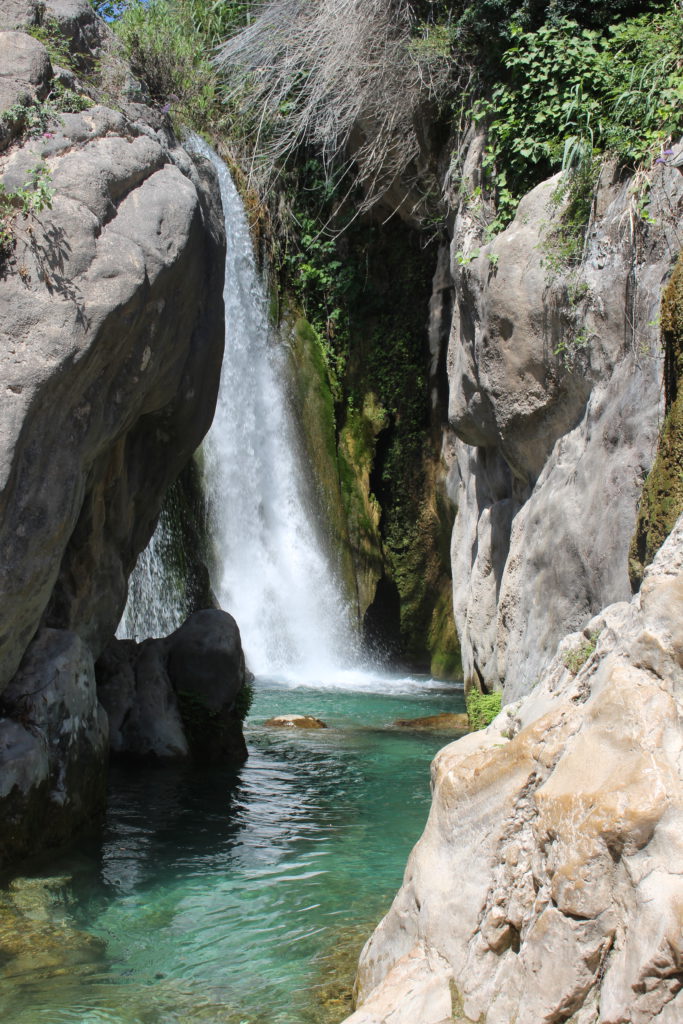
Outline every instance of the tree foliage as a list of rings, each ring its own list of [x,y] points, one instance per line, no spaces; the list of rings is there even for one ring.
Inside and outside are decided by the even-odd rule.
[[[487,124],[488,133],[487,167],[498,198],[501,225],[511,216],[522,193],[560,167],[582,176],[598,155],[607,151],[632,168],[668,145],[672,137],[683,130],[683,17],[675,4],[665,11],[631,18],[604,31],[582,27],[575,21],[558,18],[531,32],[513,28],[511,46],[502,54],[502,74],[487,97],[477,103],[473,116]]]

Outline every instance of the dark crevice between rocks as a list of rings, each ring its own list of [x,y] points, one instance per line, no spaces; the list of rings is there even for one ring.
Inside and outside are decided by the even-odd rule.
[[[393,581],[386,576],[382,576],[376,586],[374,599],[366,611],[363,620],[363,642],[370,655],[382,661],[393,661],[398,658],[401,646],[400,619],[401,604],[398,589]]]

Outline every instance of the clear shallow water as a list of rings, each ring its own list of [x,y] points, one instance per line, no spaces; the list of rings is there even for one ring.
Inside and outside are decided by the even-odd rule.
[[[463,709],[462,691],[428,681],[394,680],[347,673],[340,687],[296,687],[292,680],[257,680],[257,695],[246,731],[251,757],[239,771],[168,768],[114,769],[109,813],[102,842],[52,866],[49,871],[72,879],[30,904],[32,920],[43,918],[47,929],[62,921],[66,928],[56,944],[68,952],[48,963],[31,954],[0,968],[0,1019],[6,1024],[168,1024],[193,1020],[214,1024],[299,1024],[342,1020],[347,1011],[333,989],[337,974],[350,971],[368,932],[387,909],[400,882],[408,853],[423,829],[429,805],[429,762],[449,737],[392,729],[394,720]],[[265,730],[263,721],[284,712],[310,713],[328,722],[327,731]],[[72,928],[103,939],[107,948],[101,961],[79,950]]]

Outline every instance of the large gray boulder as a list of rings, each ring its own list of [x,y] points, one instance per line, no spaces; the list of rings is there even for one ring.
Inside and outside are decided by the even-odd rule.
[[[122,111],[100,104],[52,119],[44,132],[29,134],[13,116],[1,141],[0,180],[9,193],[27,189],[38,167],[52,195],[51,207],[11,219],[12,244],[0,254],[0,545],[0,675],[3,838],[0,853],[3,864],[36,848],[64,841],[101,811],[107,755],[106,717],[98,705],[93,663],[113,636],[126,600],[128,576],[154,529],[165,493],[197,447],[212,420],[220,373],[224,332],[222,290],[225,240],[219,194],[212,167],[189,157],[164,125],[163,115],[121,98]],[[9,105],[41,103],[50,88],[53,70],[44,47],[30,35],[0,30],[0,115]],[[84,0],[54,0],[44,11],[60,28],[75,58],[92,59],[108,32]],[[153,728],[158,697],[140,706],[134,724],[141,735]],[[10,4],[3,25],[33,18],[30,5]],[[165,736],[167,746],[187,746],[180,725]],[[156,689],[169,682],[159,666]],[[79,90],[78,78],[68,72],[69,88]]]
[[[629,598],[628,553],[644,478],[652,464],[662,412],[662,358],[658,322],[662,289],[680,247],[674,212],[683,200],[683,177],[674,167],[658,165],[649,173],[650,223],[641,221],[634,210],[632,184],[608,167],[603,172],[582,257],[574,267],[561,267],[554,256],[554,234],[561,229],[562,206],[552,199],[560,178],[545,181],[524,198],[511,225],[490,243],[481,245],[481,216],[472,207],[462,206],[455,224],[452,267],[456,288],[456,303],[449,347],[451,491],[458,507],[452,542],[455,617],[461,644],[466,684],[490,689],[504,686],[508,700],[531,690],[563,634],[579,628],[604,605]]]
[[[221,610],[207,609],[193,613],[180,628],[166,638],[146,640],[139,644],[129,640],[113,640],[97,662],[97,681],[99,698],[109,717],[111,751],[120,757],[189,760],[205,763],[242,763],[248,755],[241,726],[243,714],[240,704],[247,681],[239,630],[233,617]]]
[[[0,10],[0,30],[12,30],[21,29],[37,23],[39,5],[38,0],[3,0]]]
[[[679,870],[683,855],[683,707],[683,515],[646,575],[637,597],[605,608],[582,632],[565,637],[538,686],[529,696],[506,707],[487,730],[469,735],[440,750],[432,766],[432,806],[424,834],[410,856],[401,890],[362,953],[357,981],[358,1009],[345,1024],[440,1024],[485,1021],[489,1024],[539,1024],[571,1020],[575,1024],[677,1024],[683,1017],[683,878]]]
[[[2,113],[12,112],[16,115],[18,109],[34,102],[39,102],[46,97],[52,75],[52,66],[46,50],[40,42],[23,31],[0,31],[0,151],[2,151],[19,132],[21,121],[18,116],[1,117]]]
[[[97,657],[115,629],[125,602],[127,577],[152,533],[165,492],[209,427],[214,409],[223,344],[222,278],[223,248],[222,218],[210,168],[196,165],[169,137],[104,106],[97,106],[78,114],[64,114],[48,136],[25,140],[0,159],[0,176],[8,190],[24,186],[33,168],[43,161],[49,168],[54,195],[51,209],[15,222],[16,245],[0,276],[0,370],[6,395],[0,409],[0,618],[0,692],[10,679],[40,623],[77,631]]]
[[[29,648],[18,672],[0,700],[0,868],[18,857],[27,856],[44,846],[54,846],[67,841],[75,832],[98,819],[105,805],[108,738],[107,717],[97,700],[93,659],[90,651],[76,634],[64,630],[42,629]]]

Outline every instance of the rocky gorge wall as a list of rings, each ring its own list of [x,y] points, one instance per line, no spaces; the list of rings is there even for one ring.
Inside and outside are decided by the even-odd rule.
[[[683,834],[681,699],[683,692],[683,515],[643,578],[641,590],[631,601],[609,605],[580,632],[565,637],[533,693],[507,707],[487,729],[454,742],[439,752],[432,766],[433,803],[425,831],[409,858],[402,889],[362,953],[357,980],[358,1009],[346,1024],[432,1024],[477,1021],[481,1024],[653,1024],[677,1024],[683,1011],[681,846]]]
[[[638,183],[607,164],[599,177],[583,248],[568,262],[560,253],[566,237],[566,205],[558,195],[559,175],[539,185],[523,199],[511,225],[485,244],[487,217],[481,193],[481,138],[474,139],[466,156],[451,246],[451,264],[456,300],[448,353],[450,431],[444,445],[451,467],[450,492],[458,507],[451,545],[455,612],[466,684],[488,690],[503,688],[508,701],[531,691],[563,634],[582,627],[603,606],[630,596],[629,553],[643,481],[651,468],[663,415],[663,352],[659,320],[662,291],[681,246],[680,222],[683,205],[683,180],[677,167],[659,163]]]
[[[162,114],[143,104],[140,88],[117,60],[108,30],[84,0],[57,0],[42,6],[28,2],[5,4],[0,15],[0,176],[9,200],[2,209],[7,236],[0,268],[0,354],[3,396],[0,406],[0,716],[0,753],[4,830],[0,860],[33,849],[35,822],[44,823],[40,842],[59,842],[101,806],[107,745],[107,720],[96,698],[94,662],[113,635],[126,600],[128,574],[153,531],[164,494],[208,429],[213,415],[223,348],[222,282],[225,244],[220,203],[212,170],[202,161],[193,161],[174,138]],[[54,66],[44,44],[33,35],[41,18],[58,37],[70,67]],[[52,201],[22,215],[21,199],[40,178]],[[68,784],[80,775],[82,786]]]
[[[683,522],[679,497],[680,269],[671,274],[680,250],[683,201],[679,146],[638,182],[606,165],[597,184],[583,246],[569,261],[561,256],[568,221],[557,175],[525,196],[511,225],[487,243],[491,214],[481,190],[482,137],[473,137],[454,204],[450,272],[455,300],[448,348],[449,422],[443,444],[456,516],[451,545],[455,615],[461,642],[466,687],[503,690],[504,710],[489,727],[443,748],[432,764],[432,806],[424,833],[409,858],[401,890],[360,956],[352,1024],[441,1024],[453,1021],[487,1024],[671,1024],[681,1018],[681,897],[679,875],[683,796],[680,764],[683,669]]]

